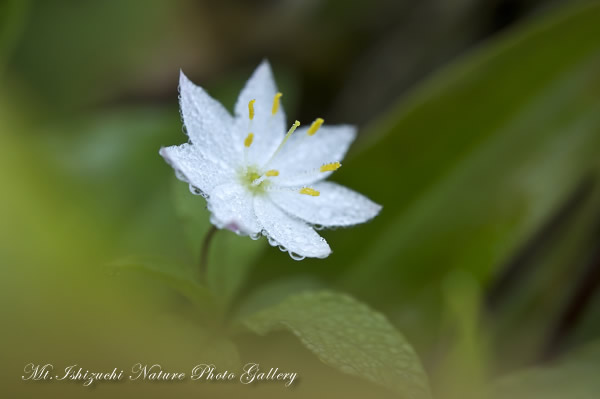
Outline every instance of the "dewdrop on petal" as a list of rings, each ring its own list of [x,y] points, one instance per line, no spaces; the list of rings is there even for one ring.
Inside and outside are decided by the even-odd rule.
[[[293,259],[300,260],[307,257],[326,258],[331,252],[328,243],[315,231],[315,227],[341,227],[366,222],[378,214],[382,207],[364,196],[338,184],[325,181],[328,176],[341,167],[341,162],[356,134],[356,129],[350,125],[327,126],[320,117],[307,126],[302,126],[298,120],[287,126],[282,101],[282,94],[277,90],[269,64],[265,61],[259,65],[239,95],[233,116],[219,103],[180,73],[180,107],[189,142],[181,145],[161,148],[159,153],[175,170],[178,178],[188,183],[193,193],[205,196],[213,225],[256,239],[264,234],[270,244],[288,252]]]

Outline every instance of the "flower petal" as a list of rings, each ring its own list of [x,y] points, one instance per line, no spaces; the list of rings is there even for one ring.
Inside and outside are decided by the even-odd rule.
[[[233,133],[234,119],[224,107],[204,90],[193,83],[181,72],[179,85],[181,113],[187,133],[192,143],[208,158],[220,159],[232,163],[238,162],[240,158],[240,153],[233,144]]]
[[[240,93],[235,106],[236,125],[235,129],[236,143],[241,148],[244,139],[250,132],[254,133],[254,140],[248,151],[248,162],[261,165],[269,159],[282,140],[287,129],[284,110],[281,104],[275,115],[272,115],[273,102],[277,89],[270,66],[267,61],[263,61],[256,69]],[[249,116],[248,103],[254,99],[254,119],[250,121]]]
[[[292,135],[274,161],[269,165],[269,169],[277,169],[280,175],[272,180],[275,184],[289,187],[309,184],[327,178],[332,172],[320,172],[319,168],[324,164],[342,161],[348,149],[356,136],[356,127],[348,125],[338,125],[334,126],[323,126],[312,136],[307,135],[308,127],[300,128]]]
[[[188,143],[178,146],[164,147],[160,149],[159,153],[175,170],[178,178],[201,190],[205,196],[210,195],[212,189],[218,185],[222,184],[226,181],[231,180],[234,172],[229,165],[219,161],[214,161],[205,157],[202,152],[198,150],[196,146]]]
[[[261,232],[261,227],[254,212],[252,195],[240,185],[236,183],[228,183],[216,187],[210,194],[208,201],[208,208],[211,213],[211,221],[217,228],[226,228],[235,232],[241,235],[255,235]]]
[[[287,214],[273,203],[267,196],[256,196],[254,200],[254,209],[259,221],[262,225],[271,245],[279,245],[285,248],[294,259],[296,254],[301,257],[310,257],[325,258],[331,253],[331,249],[325,240],[310,226],[301,220]]]
[[[349,226],[365,222],[376,216],[382,207],[366,197],[356,192],[338,184],[330,182],[321,182],[311,186],[321,194],[317,196],[303,195],[295,191],[283,190],[270,192],[271,199],[286,212],[314,225],[320,225],[326,227],[336,227]]]

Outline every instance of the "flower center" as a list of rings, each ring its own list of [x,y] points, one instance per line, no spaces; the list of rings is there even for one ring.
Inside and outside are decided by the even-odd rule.
[[[300,121],[295,121],[277,148],[266,163],[261,167],[254,165],[247,165],[247,152],[254,140],[254,133],[250,132],[244,140],[244,160],[245,168],[240,171],[238,175],[241,183],[253,194],[264,194],[271,183],[269,178],[279,176],[279,171],[274,169],[268,169],[269,164],[275,159],[288,140],[300,124]],[[338,162],[334,162],[323,165],[314,171],[308,171],[305,173],[322,173],[336,170],[342,165]],[[307,137],[314,136],[324,122],[322,118],[317,118],[311,125],[306,132]],[[319,196],[320,192],[309,187],[300,187],[296,191],[301,194],[312,196]],[[251,128],[255,113],[254,104],[256,100],[251,100],[248,104],[249,127]],[[271,113],[274,116],[278,111],[280,103],[281,93],[277,93],[274,98]]]
[[[269,180],[260,178],[264,175],[259,172],[259,168],[255,165],[248,165],[238,173],[238,177],[241,184],[250,192],[255,195],[261,195],[265,193],[267,188],[271,183]]]

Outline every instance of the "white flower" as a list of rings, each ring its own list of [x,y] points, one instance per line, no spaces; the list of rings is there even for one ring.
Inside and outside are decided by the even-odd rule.
[[[180,104],[182,117],[190,143],[160,149],[160,154],[175,170],[178,178],[190,184],[191,191],[206,198],[212,222],[217,228],[227,228],[239,234],[256,239],[263,235],[267,236],[270,244],[290,253],[293,259],[308,257],[325,258],[332,252],[329,245],[313,228],[320,227],[348,226],[367,221],[377,215],[381,207],[360,194],[335,183],[322,181],[341,166],[340,162],[357,133],[353,126],[322,126],[323,120],[319,118],[308,127],[295,129],[300,125],[297,120],[286,133],[286,120],[269,64],[265,60],[255,71],[240,94],[232,117],[228,111],[201,88],[195,85],[182,73],[180,77]]]

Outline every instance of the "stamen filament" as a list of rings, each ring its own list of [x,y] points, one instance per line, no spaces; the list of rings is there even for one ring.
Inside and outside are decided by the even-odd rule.
[[[296,129],[296,128],[300,126],[300,122],[296,120],[292,126],[287,133],[282,142],[278,148],[275,153],[277,153],[283,146],[287,141],[292,134],[293,134]]]
[[[280,104],[280,99],[283,93],[279,92],[277,93],[276,93],[273,100],[272,111],[272,115],[275,115],[277,112],[279,108]]]
[[[300,127],[300,122],[296,120],[285,136],[284,138],[271,157],[264,165],[266,167],[273,160],[283,147],[289,138],[294,132],[299,125]]]

